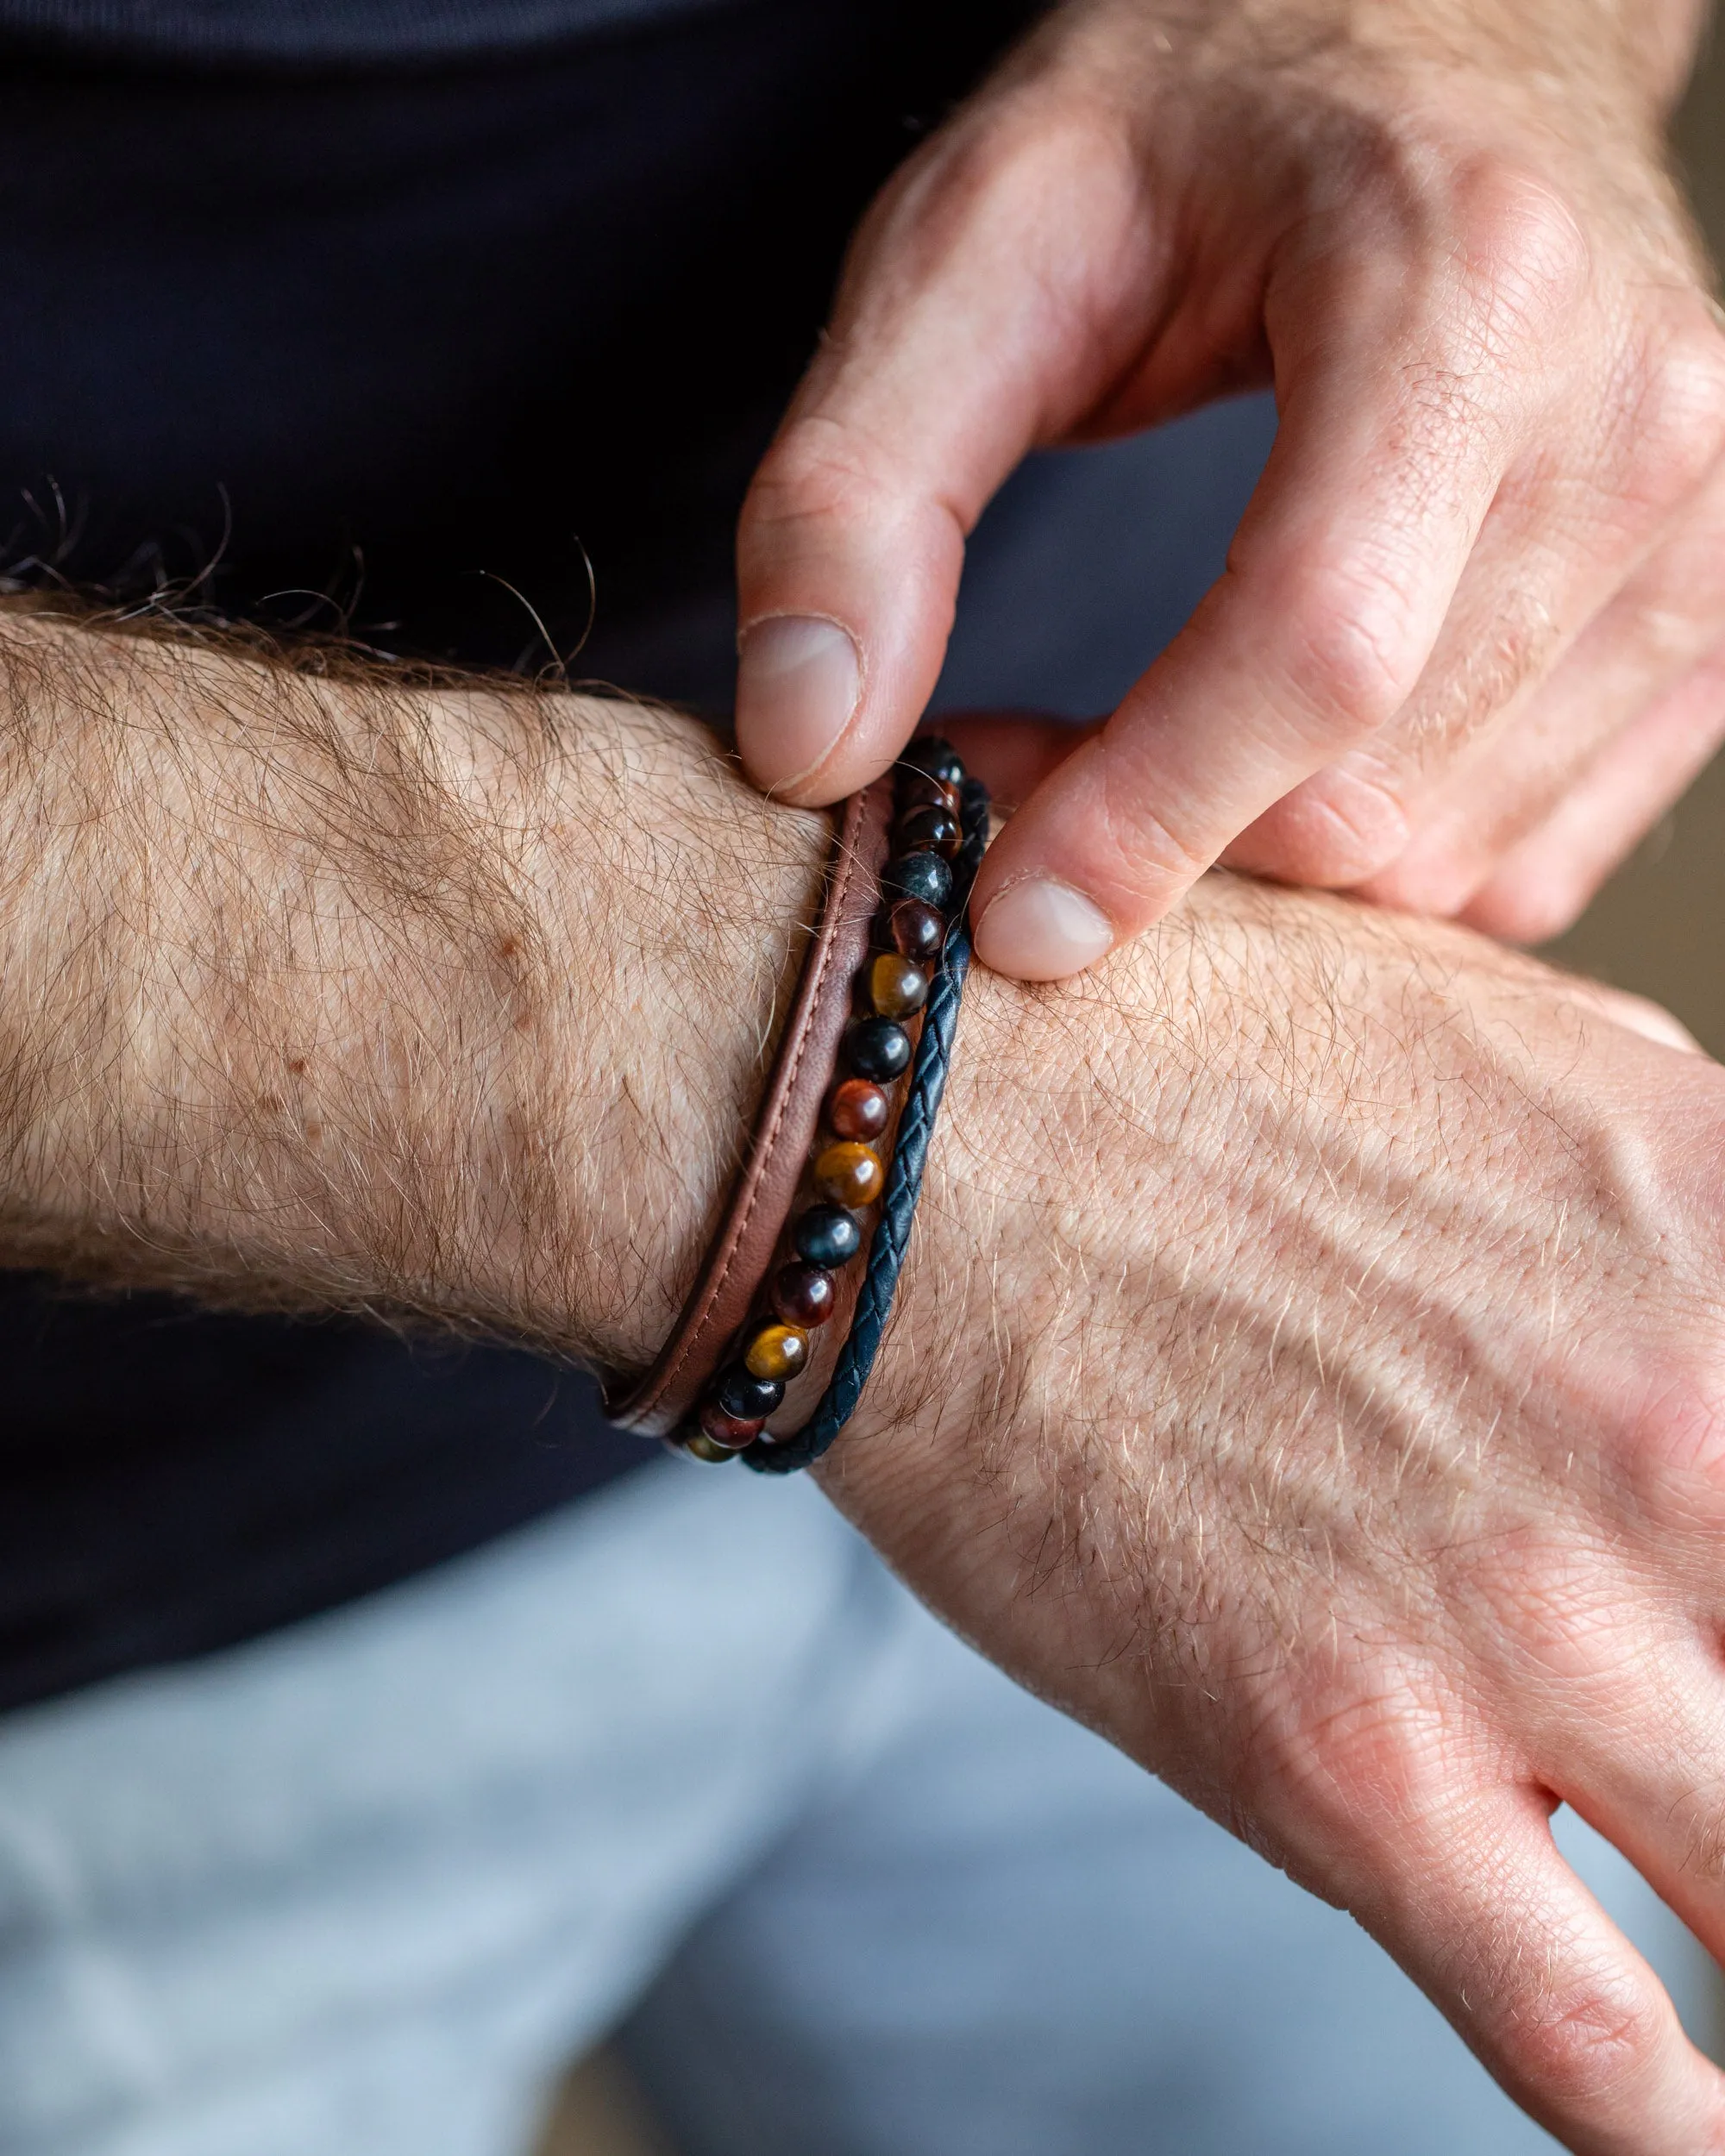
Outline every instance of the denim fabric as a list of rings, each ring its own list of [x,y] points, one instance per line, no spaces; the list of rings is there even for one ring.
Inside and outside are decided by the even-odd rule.
[[[129,1678],[15,1717],[0,1730],[0,2149],[8,2156],[524,2156],[559,2063],[632,2009],[628,2047],[687,2156],[1510,2156],[1550,2146],[1498,2096],[1433,2012],[1347,1920],[1302,1894],[1107,1746],[1016,1689],[925,1615],[809,1486],[668,1463],[420,1581],[195,1665]],[[1705,2000],[1696,1952],[1615,1862],[1592,1867],[1692,2002]]]

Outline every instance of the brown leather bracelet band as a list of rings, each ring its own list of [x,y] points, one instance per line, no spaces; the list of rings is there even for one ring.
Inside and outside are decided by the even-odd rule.
[[[668,1437],[687,1420],[761,1288],[805,1169],[844,1031],[851,1014],[854,978],[867,953],[887,856],[894,804],[894,782],[889,774],[844,802],[837,817],[821,914],[805,961],[795,1001],[779,1046],[750,1149],[705,1262],[668,1343],[646,1372],[605,1397],[605,1412],[612,1422],[649,1437]]]

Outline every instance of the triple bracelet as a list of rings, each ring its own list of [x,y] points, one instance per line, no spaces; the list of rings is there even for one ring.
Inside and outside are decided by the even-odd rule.
[[[950,1059],[970,950],[965,907],[988,836],[989,796],[945,742],[924,736],[911,743],[894,771],[841,805],[820,912],[744,1165],[672,1338],[644,1376],[605,1398],[611,1420],[713,1462],[739,1457],[758,1471],[782,1474],[813,1463],[831,1446],[860,1399],[889,1315]]]

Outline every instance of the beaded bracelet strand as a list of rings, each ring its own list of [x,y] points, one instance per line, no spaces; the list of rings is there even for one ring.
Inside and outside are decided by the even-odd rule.
[[[845,1031],[837,1077],[825,1100],[825,1132],[812,1165],[812,1201],[794,1214],[764,1300],[703,1392],[693,1424],[674,1440],[696,1457],[714,1463],[741,1456],[757,1470],[781,1473],[807,1464],[827,1449],[856,1406],[875,1356],[904,1256],[936,1109],[944,1081],[970,947],[963,914],[988,836],[988,797],[945,742],[925,738],[910,744],[897,775],[891,857],[882,877],[883,904],[857,987],[861,1012]],[[783,1404],[787,1385],[810,1364],[812,1333],[840,1308],[842,1275],[862,1256],[865,1227],[857,1216],[880,1201],[882,1208],[849,1334],[822,1396],[801,1430],[782,1438],[766,1432],[765,1420]],[[898,1103],[893,1090],[909,1070],[910,1081]],[[881,1155],[896,1131],[890,1170]]]
[[[742,1456],[756,1472],[783,1474],[812,1464],[830,1448],[858,1405],[881,1342],[904,1261],[934,1125],[950,1066],[962,993],[971,956],[969,922],[963,907],[988,838],[989,798],[979,780],[967,778],[961,784],[964,843],[956,864],[953,920],[928,1001],[866,1274],[848,1335],[825,1392],[801,1431],[782,1439],[758,1439]]]

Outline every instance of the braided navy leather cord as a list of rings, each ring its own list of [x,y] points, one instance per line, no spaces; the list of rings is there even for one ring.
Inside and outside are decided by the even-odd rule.
[[[855,1411],[873,1367],[885,1330],[907,1247],[932,1132],[949,1070],[963,990],[971,956],[968,907],[969,891],[988,838],[989,797],[979,780],[966,779],[961,790],[963,844],[955,862],[952,924],[930,994],[866,1272],[849,1333],[826,1389],[803,1429],[779,1441],[753,1443],[740,1456],[759,1473],[784,1474],[808,1466],[825,1454]]]

